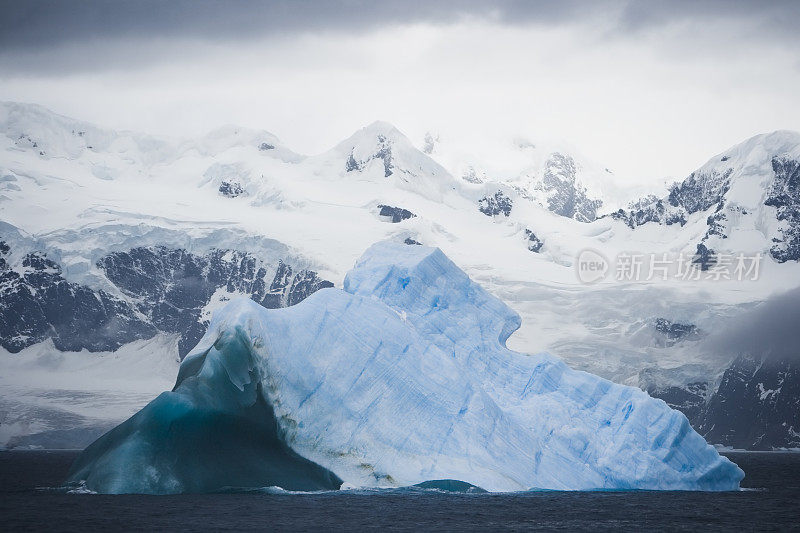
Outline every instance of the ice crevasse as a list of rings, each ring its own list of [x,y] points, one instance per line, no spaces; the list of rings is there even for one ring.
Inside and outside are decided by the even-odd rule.
[[[246,299],[235,300],[215,314],[207,333],[182,364],[173,391],[163,393],[135,415],[87,448],[73,466],[69,479],[98,492],[176,493],[217,491],[230,487],[278,486],[290,490],[409,486],[435,480],[459,480],[491,491],[629,489],[697,490],[736,490],[745,474],[693,430],[684,415],[639,390],[574,370],[549,354],[524,355],[505,348],[505,341],[520,325],[519,315],[475,283],[438,249],[382,241],[368,249],[345,279],[343,289],[322,289],[294,307],[267,310]]]

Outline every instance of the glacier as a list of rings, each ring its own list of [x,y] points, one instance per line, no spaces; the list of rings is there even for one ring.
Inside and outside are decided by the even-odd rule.
[[[621,385],[570,367],[547,352],[528,356],[506,348],[506,340],[520,325],[520,316],[473,281],[437,248],[383,241],[370,247],[347,275],[342,288],[323,288],[292,308],[266,309],[243,297],[216,311],[205,336],[182,362],[173,391],[163,393],[135,415],[91,444],[74,463],[68,480],[100,493],[153,493],[212,492],[227,488],[278,486],[288,490],[321,490],[354,487],[400,487],[453,479],[489,491],[560,490],[737,490],[744,473],[693,430],[685,416],[636,388]]]

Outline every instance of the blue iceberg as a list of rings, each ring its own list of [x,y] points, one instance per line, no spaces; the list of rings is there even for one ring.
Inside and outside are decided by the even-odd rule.
[[[321,490],[345,487],[404,487],[447,480],[491,491],[648,489],[661,490],[736,490],[744,474],[692,429],[685,416],[636,388],[619,385],[584,372],[574,371],[550,354],[524,355],[505,348],[505,341],[520,325],[519,315],[477,285],[438,249],[383,242],[369,248],[345,279],[344,289],[322,289],[294,307],[270,310],[245,299],[235,300],[215,314],[206,336],[182,363],[174,390],[162,394],[141,411],[87,448],[74,465],[69,479],[101,493],[168,493],[220,491],[227,488],[277,486],[290,490]]]

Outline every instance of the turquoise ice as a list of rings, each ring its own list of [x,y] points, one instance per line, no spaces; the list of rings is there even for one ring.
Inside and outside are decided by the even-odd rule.
[[[206,335],[182,364],[176,386],[89,447],[74,465],[70,479],[98,492],[178,493],[216,491],[231,487],[277,486],[291,490],[410,486],[434,480],[458,480],[490,491],[651,489],[658,490],[737,490],[744,473],[692,429],[685,416],[636,388],[619,385],[584,372],[574,371],[550,354],[523,355],[505,348],[505,341],[520,325],[519,315],[476,284],[438,249],[383,242],[369,248],[345,279],[344,289],[323,289],[292,308],[267,310],[246,299],[234,300],[215,315]]]

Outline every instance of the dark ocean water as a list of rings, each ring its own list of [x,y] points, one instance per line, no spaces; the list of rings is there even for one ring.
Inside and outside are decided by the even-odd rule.
[[[800,453],[726,453],[747,472],[743,491],[724,493],[660,492],[545,492],[505,494],[444,493],[433,491],[396,491],[287,494],[259,493],[163,496],[71,494],[59,489],[77,452],[10,451],[0,453],[0,531],[37,530],[57,530],[61,531],[134,529],[139,530],[336,530],[523,530],[536,529],[574,531],[635,530],[744,530],[800,530]]]

